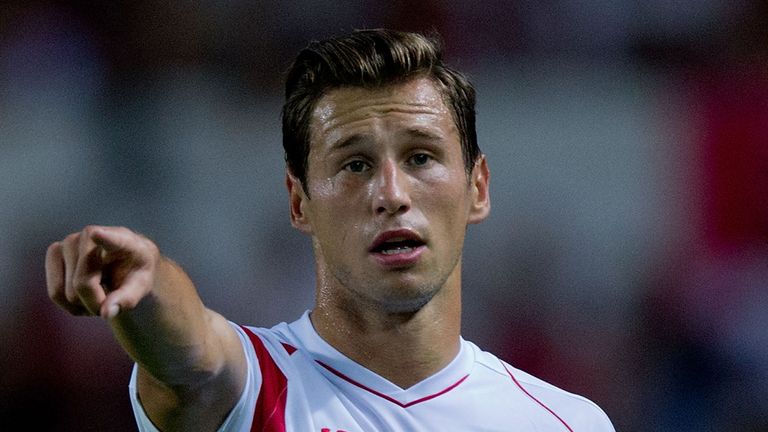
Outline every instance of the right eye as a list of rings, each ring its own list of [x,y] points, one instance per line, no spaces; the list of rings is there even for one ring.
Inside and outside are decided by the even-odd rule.
[[[348,163],[344,166],[344,169],[351,172],[356,173],[367,171],[370,167],[366,162],[359,160],[355,160]]]

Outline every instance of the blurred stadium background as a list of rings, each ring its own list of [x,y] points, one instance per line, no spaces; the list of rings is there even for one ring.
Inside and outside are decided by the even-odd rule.
[[[135,431],[127,395],[131,362],[117,347],[103,321],[93,318],[75,319],[56,309],[46,298],[43,266],[46,245],[89,223],[126,225],[146,234],[189,271],[207,305],[244,324],[265,325],[292,320],[313,303],[313,273],[309,241],[290,228],[284,186],[279,118],[283,72],[305,42],[358,28],[385,27],[441,33],[449,62],[470,74],[479,91],[478,132],[492,170],[492,215],[486,223],[470,228],[465,256],[464,335],[521,368],[600,403],[620,431],[768,431],[768,9],[761,0],[481,1],[204,1],[200,2],[5,0],[0,9],[0,430]]]

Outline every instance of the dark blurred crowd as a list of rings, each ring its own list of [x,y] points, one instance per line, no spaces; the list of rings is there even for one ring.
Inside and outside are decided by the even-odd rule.
[[[450,63],[467,72],[478,87],[478,136],[491,164],[492,217],[469,232],[465,256],[464,335],[523,370],[598,402],[620,431],[767,431],[768,423],[768,3],[756,0],[552,2],[486,0],[477,2],[337,1],[70,2],[9,0],[0,4],[0,304],[0,430],[101,431],[135,430],[126,388],[132,363],[112,339],[107,325],[96,318],[71,318],[47,301],[43,265],[46,245],[89,223],[127,225],[148,235],[189,271],[207,304],[238,323],[268,326],[293,319],[312,305],[313,273],[309,242],[289,226],[285,200],[279,119],[283,74],[295,53],[309,41],[358,28],[382,27],[440,33]]]

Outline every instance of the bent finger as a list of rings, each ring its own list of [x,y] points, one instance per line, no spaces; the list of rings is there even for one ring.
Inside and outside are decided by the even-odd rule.
[[[61,241],[61,251],[64,262],[64,292],[66,301],[74,304],[80,302],[74,289],[73,278],[78,259],[79,233],[71,234]]]
[[[83,315],[87,313],[86,309],[78,302],[74,303],[67,300],[65,292],[65,283],[66,271],[61,242],[55,242],[47,248],[45,265],[46,273],[46,280],[48,296],[53,302],[73,315]]]
[[[55,242],[49,246],[46,252],[45,266],[47,291],[50,298],[52,299],[57,296],[57,292],[63,295],[65,283],[65,268],[64,259],[62,253],[62,247],[61,242]]]
[[[100,283],[102,276],[102,269],[103,265],[101,255],[101,248],[92,240],[90,232],[92,228],[86,227],[80,237],[78,247],[78,258],[73,279],[73,288],[84,307],[93,315],[98,315],[102,303],[106,295]]]

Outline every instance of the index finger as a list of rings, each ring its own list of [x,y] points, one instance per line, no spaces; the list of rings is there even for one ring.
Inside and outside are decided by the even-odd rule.
[[[103,248],[104,252],[103,257],[109,254],[122,251],[127,252],[136,252],[135,238],[137,234],[126,228],[120,227],[94,226],[89,228],[89,237],[95,244]]]

